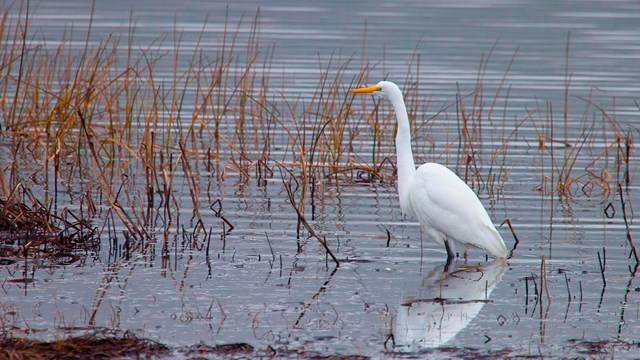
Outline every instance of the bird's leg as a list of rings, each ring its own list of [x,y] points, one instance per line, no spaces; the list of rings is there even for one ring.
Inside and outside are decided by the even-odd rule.
[[[444,242],[447,253],[447,261],[445,267],[445,272],[448,272],[448,270],[450,266],[453,262],[456,256],[457,256],[454,250],[453,251],[452,243],[450,243],[448,239],[444,239]]]
[[[456,256],[455,252],[453,251],[449,242],[446,238],[444,241],[444,242],[447,253],[448,261],[454,259]]]
[[[447,257],[447,260],[444,269],[444,273],[448,274],[449,273],[449,269],[453,263],[454,262],[454,258],[452,257]]]

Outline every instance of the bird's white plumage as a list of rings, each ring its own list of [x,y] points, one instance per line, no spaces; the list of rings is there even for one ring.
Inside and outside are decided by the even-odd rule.
[[[484,249],[496,257],[506,257],[507,251],[502,239],[496,230],[482,204],[474,192],[454,173],[446,167],[436,163],[426,163],[418,168],[409,185],[409,202],[413,216],[418,220],[426,234],[439,244],[444,245],[444,240],[449,239],[452,250],[463,250],[467,246]]]
[[[370,93],[383,96],[390,101],[395,111],[398,127],[396,138],[399,201],[403,214],[414,216],[420,223],[426,235],[436,242],[447,246],[447,252],[450,259],[457,251],[461,251],[470,246],[486,250],[495,257],[503,258],[508,255],[504,242],[492,223],[486,211],[475,193],[455,174],[447,168],[436,163],[428,163],[421,166],[416,170],[411,147],[410,125],[402,93],[395,83],[383,81],[374,86],[352,90],[353,93]]]

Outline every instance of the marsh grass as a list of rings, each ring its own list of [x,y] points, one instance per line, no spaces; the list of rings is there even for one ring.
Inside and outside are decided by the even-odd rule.
[[[318,57],[319,80],[314,93],[303,101],[271,87],[274,46],[260,44],[260,12],[248,21],[243,16],[235,26],[225,20],[223,32],[211,44],[206,19],[189,55],[182,48],[183,34],[176,23],[172,33],[139,50],[133,47],[135,27],[132,19],[123,39],[113,34],[95,40],[90,21],[83,48],[72,47],[72,31],[67,32],[53,49],[29,28],[28,3],[20,3],[13,24],[6,8],[0,20],[0,33],[3,37],[0,67],[0,81],[3,136],[14,145],[5,166],[4,198],[17,185],[43,193],[42,204],[57,213],[59,202],[80,202],[89,208],[99,206],[116,227],[123,227],[135,251],[144,251],[144,243],[155,237],[155,229],[162,229],[166,252],[170,250],[170,235],[186,227],[194,234],[192,245],[199,248],[210,235],[201,214],[214,200],[201,198],[204,192],[230,176],[238,176],[243,183],[255,178],[262,187],[267,179],[277,178],[275,169],[282,164],[300,181],[295,207],[304,215],[307,204],[318,200],[316,188],[328,182],[337,187],[342,180],[394,182],[395,168],[393,141],[396,123],[387,103],[365,99],[357,100],[345,91],[366,81],[380,67],[360,60],[359,69],[352,69],[356,59],[333,53],[329,58]],[[453,163],[459,175],[478,193],[498,197],[517,160],[510,160],[509,148],[522,126],[535,128],[540,157],[550,163],[552,171],[541,171],[541,194],[555,193],[562,199],[599,194],[606,199],[616,183],[628,182],[630,150],[635,146],[630,132],[625,133],[602,105],[595,104],[590,93],[582,100],[585,105],[576,137],[570,138],[567,128],[570,93],[570,70],[568,60],[562,123],[556,125],[552,101],[527,112],[520,120],[508,118],[508,76],[512,63],[517,60],[517,48],[491,96],[483,84],[494,48],[481,60],[474,89],[458,89],[455,100],[432,111],[430,98],[422,97],[420,55],[416,49],[410,57],[403,87],[413,132],[417,157]],[[454,111],[455,132],[447,135],[444,141],[428,137],[430,126]],[[175,193],[186,186],[191,204],[182,204]],[[177,214],[184,205],[193,210],[185,224]],[[159,67],[172,69],[169,77],[158,75]],[[22,173],[34,163],[42,165],[30,174]],[[563,128],[561,138],[556,137],[558,125]],[[605,147],[593,146],[602,138]],[[362,156],[362,149],[370,149],[369,156]]]
[[[96,253],[100,246],[96,228],[91,225],[91,220],[94,212],[77,214],[68,209],[57,215],[52,214],[49,208],[45,207],[29,189],[19,186],[12,190],[6,200],[0,198],[0,256],[5,266],[16,261],[12,259],[25,259],[25,266],[28,261],[35,259],[40,261],[45,260],[52,264],[64,264],[76,262],[84,256]]]
[[[95,332],[86,336],[72,337],[49,342],[16,338],[0,340],[0,357],[10,359],[52,359],[57,358],[76,359],[85,358],[89,354],[106,359],[112,359],[135,356],[136,357],[161,358],[169,355],[171,350],[166,346],[150,340],[138,337],[131,333],[119,334],[107,330]]]

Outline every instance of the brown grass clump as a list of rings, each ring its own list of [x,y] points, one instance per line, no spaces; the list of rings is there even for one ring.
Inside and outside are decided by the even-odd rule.
[[[26,339],[9,338],[0,340],[0,359],[34,359],[38,360],[55,359],[85,359],[89,357],[95,359],[118,359],[127,357],[140,358],[154,358],[167,356],[171,351],[168,347],[147,339],[140,338],[130,333],[119,336],[100,332],[99,333],[48,342]]]
[[[239,343],[223,344],[215,346],[212,346],[202,343],[190,346],[182,350],[187,355],[191,357],[218,356],[229,356],[233,355],[238,356],[242,354],[246,356],[255,352],[254,346],[244,343]]]
[[[67,209],[62,215],[56,215],[34,198],[32,194],[25,192],[31,200],[33,208],[21,201],[19,196],[11,195],[6,199],[0,198],[0,257],[7,258],[4,262],[12,262],[11,258],[22,258],[26,259],[41,258],[57,259],[65,263],[71,263],[78,259],[78,253],[95,250],[99,244],[99,240],[96,235],[96,229],[92,227],[87,219],[79,218]]]
[[[619,339],[606,339],[596,340],[572,339],[567,342],[569,343],[568,348],[578,353],[587,355],[590,357],[600,357],[604,356],[614,358],[616,353],[622,354],[629,353],[640,350],[640,342],[630,342]]]

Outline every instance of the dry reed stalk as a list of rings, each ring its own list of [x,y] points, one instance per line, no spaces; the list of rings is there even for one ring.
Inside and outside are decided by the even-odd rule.
[[[179,145],[181,153],[180,154],[180,159],[183,168],[184,176],[188,183],[190,196],[192,200],[193,218],[197,219],[196,223],[206,236],[207,232],[205,227],[204,227],[202,218],[200,214],[200,204],[199,193],[200,195],[199,187],[188,159],[188,155],[185,148],[183,143],[180,140]]]
[[[624,197],[624,193],[621,185],[619,182],[618,187],[618,191],[620,196],[620,200],[624,223],[625,225],[627,242],[628,242],[631,248],[631,252],[629,256],[633,255],[636,263],[634,268],[637,268],[640,262],[638,253],[631,234],[631,230],[629,222],[627,216],[626,207],[626,203]]]
[[[306,220],[303,214],[303,211],[299,209],[299,204],[302,200],[296,202],[294,191],[292,187],[291,181],[287,181],[285,178],[285,172],[290,175],[290,179],[294,179],[294,175],[290,171],[280,164],[278,164],[281,171],[281,175],[284,187],[287,193],[288,197],[290,203],[294,209],[297,215],[298,222],[304,226],[311,236],[317,239],[320,244],[322,245],[326,252],[332,259],[336,265],[336,269],[340,266],[340,262],[329,247],[324,237],[321,238],[314,230]],[[301,189],[299,186],[296,188]]]
[[[520,242],[519,239],[516,234],[510,219],[508,218],[507,218],[499,225],[502,226],[506,223],[508,225],[509,229],[510,230],[515,241],[513,246],[509,253],[508,258],[512,258],[515,251],[517,247]]]
[[[545,257],[543,254],[541,258],[540,277],[540,288],[539,293],[540,313],[540,326],[539,330],[541,341],[541,343],[544,343],[546,335],[546,324],[551,303],[551,300],[549,292],[546,271],[546,262]],[[547,308],[543,310],[543,305],[542,301],[543,293],[547,298]]]
[[[18,69],[18,75],[13,96],[13,105],[8,119],[11,124],[16,123],[16,113],[18,109],[18,102],[20,98],[20,89],[22,85],[23,67],[26,53],[27,35],[29,20],[29,2],[26,2],[24,28],[20,25],[24,2],[20,2],[20,8],[17,15],[13,40],[12,44],[21,44]],[[20,31],[22,36],[21,42],[17,41]],[[10,68],[7,70],[9,74]]]
[[[606,267],[606,247],[603,247],[603,250],[602,257],[599,251],[597,253],[600,271],[601,272],[601,276],[603,283],[603,292],[605,287],[606,288],[607,284],[605,275]]]

